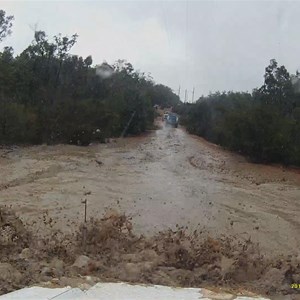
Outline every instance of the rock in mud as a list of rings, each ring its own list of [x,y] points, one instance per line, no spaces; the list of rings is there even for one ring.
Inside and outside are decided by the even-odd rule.
[[[85,291],[91,288],[93,286],[87,283],[82,283],[78,285],[78,288],[84,291]]]
[[[27,259],[31,258],[33,254],[31,250],[32,249],[26,248],[24,248],[19,255],[19,258],[22,259]]]
[[[52,278],[51,281],[51,283],[55,285],[59,285],[60,280],[58,279],[60,278]]]
[[[49,277],[54,275],[54,273],[52,269],[53,268],[47,267],[43,267],[41,270],[41,275],[43,276],[47,276]]]
[[[77,258],[72,266],[73,267],[81,269],[86,269],[91,261],[92,260],[88,257],[89,256],[81,255],[78,257]]]
[[[219,293],[205,289],[201,289],[201,292],[203,295],[205,297],[216,300],[232,300],[236,297],[228,293]]]
[[[220,264],[221,270],[221,274],[223,278],[227,275],[226,274],[230,272],[230,271],[233,267],[235,261],[236,260],[232,258],[228,258],[224,256],[222,256]]]
[[[123,272],[122,277],[127,278],[127,280],[138,280],[138,279],[140,276],[141,271],[140,269],[136,263],[126,263],[124,267],[124,274]]]
[[[184,285],[191,286],[195,280],[195,276],[193,271],[182,269],[175,269],[168,272],[168,273],[173,280],[178,284],[175,285]]]
[[[99,270],[102,266],[103,265],[99,262],[91,259],[87,256],[83,255],[80,255],[76,260],[72,266],[67,269],[70,271],[75,275],[77,274],[86,275],[90,274],[95,271]]]
[[[141,279],[142,275],[146,272],[152,272],[154,268],[154,264],[151,262],[145,261],[147,262],[133,263],[126,263],[123,267],[123,272],[120,272],[120,279],[122,280],[139,282]]]
[[[64,262],[61,260],[57,258],[55,258],[51,261],[50,266],[53,270],[53,273],[56,275],[54,276],[61,277],[64,273]]]
[[[150,272],[155,268],[155,264],[151,261],[144,261],[146,262],[142,262],[138,264],[138,266],[141,270],[143,272]]]
[[[152,274],[152,278],[151,279],[153,284],[164,285],[171,286],[175,286],[177,285],[176,281],[171,278],[167,273],[162,270],[158,270],[158,271]]]

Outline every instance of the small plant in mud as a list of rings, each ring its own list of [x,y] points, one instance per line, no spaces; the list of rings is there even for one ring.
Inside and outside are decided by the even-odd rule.
[[[77,240],[79,246],[84,247],[82,235],[86,234],[86,249],[87,253],[95,254],[107,250],[115,249],[117,243],[127,242],[132,236],[132,225],[129,219],[123,214],[119,214],[116,212],[110,212],[101,219],[97,219],[91,218],[89,222],[81,225],[77,234]],[[111,243],[115,243],[114,247],[112,247]],[[122,245],[127,249],[128,245]]]

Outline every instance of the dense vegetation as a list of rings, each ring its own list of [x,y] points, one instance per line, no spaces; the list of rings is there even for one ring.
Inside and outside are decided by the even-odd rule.
[[[94,66],[91,55],[85,58],[69,53],[79,37],[75,34],[70,37],[59,35],[49,38],[44,31],[36,31],[32,42],[20,55],[14,56],[12,47],[4,47],[0,55],[0,144],[25,143],[62,143],[87,144],[96,139],[102,141],[107,137],[120,136],[130,119],[132,119],[127,134],[137,134],[152,126],[155,114],[153,104],[176,107],[181,116],[181,120],[189,132],[202,136],[213,142],[246,155],[256,162],[280,162],[287,164],[300,165],[300,77],[298,73],[290,75],[284,66],[279,66],[275,60],[271,60],[270,64],[266,69],[263,86],[250,93],[237,93],[231,92],[215,93],[201,98],[194,104],[182,104],[170,88],[154,83],[151,77],[134,69],[131,64],[123,60],[119,60],[112,65],[105,63]],[[0,9],[0,44],[11,32],[13,18]]]
[[[200,98],[195,104],[186,104],[180,106],[179,111],[182,115],[182,122],[186,125],[189,132],[196,134],[227,148],[244,154],[250,157],[253,161],[260,162],[278,162],[286,164],[300,165],[300,78],[298,73],[295,75],[290,75],[284,66],[279,66],[275,60],[271,60],[269,65],[266,69],[263,86],[257,89],[253,90],[252,94],[248,93],[241,93],[227,92],[210,94],[209,96]]]
[[[150,76],[135,70],[131,64],[123,60],[119,60],[111,66],[106,63],[94,66],[91,55],[85,58],[69,53],[79,37],[75,34],[70,37],[63,36],[59,34],[51,39],[42,31],[36,31],[32,43],[21,53],[15,58],[12,47],[5,47],[0,54],[0,143],[55,143],[59,142],[81,144],[88,144],[91,140],[120,135],[128,122],[132,118],[127,134],[137,134],[152,126],[154,117],[153,104],[165,106],[173,105],[179,102],[179,98],[166,86],[155,84]],[[4,11],[0,9],[0,43],[11,31],[13,17],[6,15]]]

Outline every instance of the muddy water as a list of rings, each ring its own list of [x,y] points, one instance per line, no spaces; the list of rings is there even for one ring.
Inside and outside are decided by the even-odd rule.
[[[250,164],[242,157],[225,151],[199,138],[188,135],[184,130],[163,127],[144,137],[123,139],[106,145],[93,145],[85,148],[65,145],[18,148],[11,152],[2,150],[0,161],[0,204],[12,205],[22,219],[29,223],[39,234],[45,234],[45,229],[40,216],[46,213],[48,218],[52,218],[54,227],[66,232],[75,230],[84,217],[84,207],[81,200],[87,199],[88,203],[87,212],[88,218],[102,216],[107,209],[113,208],[132,216],[134,228],[138,233],[150,234],[170,227],[187,226],[189,230],[201,229],[212,236],[233,235],[245,240],[250,239],[260,244],[262,251],[270,255],[281,253],[291,253],[298,254],[300,243],[299,235],[300,231],[300,176],[299,172],[278,167]]]

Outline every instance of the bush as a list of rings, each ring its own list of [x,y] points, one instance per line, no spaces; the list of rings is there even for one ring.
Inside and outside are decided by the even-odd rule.
[[[248,94],[236,93],[217,93],[201,99],[195,104],[185,105],[181,110],[187,130],[191,133],[199,135],[213,142],[235,151],[247,155],[253,162],[262,162],[266,163],[273,162],[287,164],[300,165],[300,107],[295,107],[291,116],[280,111],[280,107],[273,103],[267,104],[261,102],[254,97]]]
[[[38,136],[37,123],[37,117],[35,112],[27,108],[23,105],[15,103],[2,103],[1,106],[0,121],[1,125],[0,136],[0,141],[2,144],[21,143],[23,144],[28,143],[34,143],[39,140]]]

